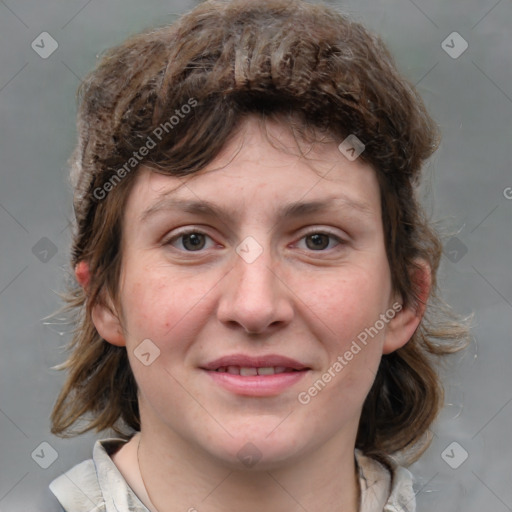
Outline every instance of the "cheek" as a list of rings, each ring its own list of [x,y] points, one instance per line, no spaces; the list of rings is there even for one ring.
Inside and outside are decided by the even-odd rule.
[[[157,344],[174,339],[182,339],[180,332],[186,326],[190,327],[196,324],[194,320],[201,311],[201,298],[206,292],[199,283],[188,280],[173,278],[165,272],[147,268],[139,276],[133,275],[126,283],[124,291],[123,309],[127,323],[128,335],[132,342],[137,341],[133,338],[152,338]]]
[[[381,314],[385,313],[391,287],[388,275],[379,268],[374,270],[367,267],[352,267],[346,274],[337,278],[321,279],[308,283],[307,304],[312,325],[316,325],[316,336],[321,339],[327,354],[323,370],[329,391],[322,392],[324,400],[337,402],[342,408],[348,406],[355,408],[360,406],[373,383],[381,359],[385,328],[375,330],[374,325],[381,327],[379,320]]]
[[[342,348],[348,342],[356,337],[367,328],[374,324],[380,314],[385,312],[390,287],[385,275],[363,269],[356,269],[352,268],[340,277],[326,276],[322,279],[312,281],[307,284],[307,298],[305,302],[310,309],[322,322],[327,333],[330,333],[329,339],[335,338],[335,342]]]

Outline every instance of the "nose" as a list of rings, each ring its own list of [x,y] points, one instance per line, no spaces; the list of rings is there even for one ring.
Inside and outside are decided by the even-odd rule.
[[[221,295],[217,311],[218,319],[231,328],[243,328],[248,334],[268,334],[283,327],[291,322],[294,312],[292,300],[293,293],[284,281],[269,250],[265,249],[254,261],[235,254],[234,266],[222,281]]]

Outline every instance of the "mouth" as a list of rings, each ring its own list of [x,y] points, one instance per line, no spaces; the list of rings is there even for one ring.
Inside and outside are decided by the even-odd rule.
[[[287,357],[276,355],[271,355],[260,357],[252,357],[239,354],[222,357],[202,367],[215,383],[226,390],[237,395],[254,396],[276,396],[295,384],[312,369],[298,361]]]
[[[258,374],[265,375],[270,375],[278,373],[283,373],[287,371],[297,371],[309,369],[306,365],[295,359],[276,354],[272,354],[257,356],[253,356],[242,354],[233,354],[218,358],[202,366],[203,370],[216,371],[249,376]]]
[[[265,376],[285,373],[296,372],[304,371],[305,370],[300,370],[289,367],[279,366],[271,367],[273,366],[261,367],[250,367],[228,366],[223,366],[212,371],[223,373],[227,373],[233,375],[238,375],[246,377],[251,376]]]

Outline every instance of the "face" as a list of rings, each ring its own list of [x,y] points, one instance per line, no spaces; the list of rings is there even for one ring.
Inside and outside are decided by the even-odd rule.
[[[295,141],[284,125],[268,123],[268,132],[288,148],[286,152],[271,145],[256,120],[249,119],[219,157],[199,173],[183,178],[166,176],[141,168],[126,205],[123,229],[123,263],[120,287],[123,324],[104,310],[95,309],[93,320],[100,334],[111,343],[125,345],[140,392],[141,422],[150,430],[228,464],[238,464],[250,441],[257,449],[261,464],[280,464],[342,442],[354,445],[362,404],[372,384],[383,352],[390,352],[407,342],[420,320],[402,310],[392,292],[381,217],[379,187],[374,170],[359,159],[351,162],[340,153],[335,142],[307,146],[307,158],[299,157]],[[193,203],[208,203],[213,209]]]

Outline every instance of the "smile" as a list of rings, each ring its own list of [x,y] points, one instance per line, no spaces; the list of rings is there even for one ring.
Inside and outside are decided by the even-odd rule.
[[[265,367],[250,367],[228,366],[223,366],[215,370],[216,372],[227,373],[234,375],[249,376],[255,376],[272,375],[300,371],[289,367],[280,366],[272,367],[273,366]]]
[[[298,360],[279,354],[268,354],[254,355],[238,353],[222,356],[199,367],[213,380],[214,384],[233,394],[246,396],[263,397],[277,396],[300,381],[312,368]]]

